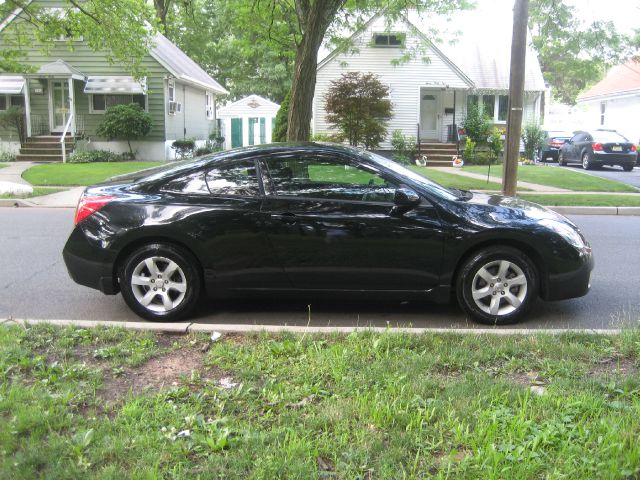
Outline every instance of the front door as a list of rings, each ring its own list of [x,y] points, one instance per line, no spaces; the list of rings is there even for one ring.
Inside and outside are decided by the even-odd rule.
[[[51,132],[62,132],[66,125],[71,111],[69,93],[69,84],[67,80],[52,80],[50,85],[51,89],[50,107],[51,111]]]
[[[280,159],[269,158],[266,162],[271,182],[271,194],[266,196],[262,209],[269,239],[294,288],[299,290],[340,291],[425,291],[437,286],[443,245],[443,239],[440,222],[433,207],[427,203],[404,215],[395,215],[392,211],[396,182],[370,168],[351,162],[345,159],[306,155],[300,158],[287,157]]]
[[[232,148],[243,147],[243,118],[231,118],[231,144]]]
[[[421,91],[420,114],[420,134],[421,140],[439,140],[440,135],[438,134],[439,114],[439,96],[437,92],[427,91]]]

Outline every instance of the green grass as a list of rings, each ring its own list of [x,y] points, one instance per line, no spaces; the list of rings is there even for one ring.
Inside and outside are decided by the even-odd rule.
[[[549,206],[640,206],[640,195],[636,196],[596,194],[572,194],[568,195],[564,194],[548,194],[543,195],[529,194],[519,194],[518,197],[539,204]]]
[[[202,354],[207,335],[176,336],[109,329],[89,330],[2,326],[0,330],[0,479],[77,478],[373,479],[428,478],[469,479],[532,478],[609,479],[638,478],[640,471],[640,374],[640,332],[631,329],[615,336],[577,334],[504,336],[449,334],[411,334],[289,335],[225,336]],[[230,376],[234,388],[222,388],[219,379]],[[154,378],[158,381],[145,391],[139,384]],[[532,393],[531,385],[542,386],[543,395]]]
[[[452,187],[467,190],[501,190],[501,185],[495,182],[487,182],[483,180],[466,177],[441,171],[436,168],[429,168],[414,166],[409,166],[410,169],[431,180],[445,187]]]
[[[631,186],[623,183],[598,177],[569,169],[537,165],[523,165],[518,167],[518,180],[548,186],[556,187],[576,191],[611,192],[638,192],[638,190]],[[469,166],[464,168],[464,171],[486,175],[488,166]],[[502,174],[499,166],[495,171],[498,176]]]
[[[65,164],[61,163],[57,163],[38,165],[30,168],[23,173],[22,177],[27,181],[33,185],[44,186],[82,186],[89,185],[103,181],[113,176],[138,171],[143,169],[163,165],[158,162],[115,162],[111,163],[89,163],[75,164],[69,163]]]
[[[9,165],[5,163],[0,163],[0,168],[8,167]]]
[[[0,194],[0,199],[28,198],[31,198],[50,194],[55,193],[66,190],[62,188],[40,187],[34,187],[32,193],[25,195],[21,194],[17,195],[4,194]]]

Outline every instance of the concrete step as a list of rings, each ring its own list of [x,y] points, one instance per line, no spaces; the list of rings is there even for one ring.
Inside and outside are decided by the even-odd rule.
[[[434,160],[430,160],[430,158],[427,162],[426,167],[451,167],[453,163],[449,160],[450,161]]]
[[[452,157],[457,156],[459,156],[455,153],[451,154],[439,154],[421,152],[422,155],[426,155],[428,159],[428,161],[447,161],[451,162],[452,161]]]
[[[61,148],[59,145],[57,146],[42,148],[29,145],[20,148],[20,153],[25,155],[34,154],[36,155],[45,154],[45,155],[50,154],[61,155]],[[73,151],[73,146],[66,146],[65,150],[68,155]]]
[[[61,135],[48,135],[47,136],[43,136],[27,137],[27,143],[60,143]],[[75,143],[75,137],[68,135],[65,138],[65,143]]]
[[[420,146],[423,148],[444,149],[456,149],[456,145],[453,143],[445,143],[425,142],[420,142]]]
[[[16,161],[44,162],[60,162],[63,160],[61,154],[53,155],[55,154],[17,154],[16,157]]]

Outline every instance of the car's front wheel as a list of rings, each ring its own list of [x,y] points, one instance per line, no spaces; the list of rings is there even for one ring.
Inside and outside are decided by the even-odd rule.
[[[625,172],[629,172],[633,170],[634,166],[632,165],[623,165],[623,167],[622,167]]]
[[[456,288],[457,297],[461,307],[473,318],[482,323],[493,325],[503,325],[517,322],[526,312],[537,295],[537,277],[535,267],[529,258],[520,251],[514,248],[505,246],[497,246],[483,249],[474,254],[465,261],[457,277]]]
[[[138,315],[146,319],[154,321],[174,321],[184,317],[190,313],[197,304],[200,293],[200,278],[197,262],[189,252],[172,245],[157,243],[143,246],[130,254],[121,265],[119,276],[123,298],[129,307]]]

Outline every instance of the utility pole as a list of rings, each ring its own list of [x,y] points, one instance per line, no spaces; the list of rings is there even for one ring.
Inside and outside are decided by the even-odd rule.
[[[511,52],[510,80],[506,145],[506,155],[503,170],[503,180],[502,191],[503,195],[514,196],[516,193],[520,138],[522,125],[526,51],[528,14],[529,0],[515,0]]]

